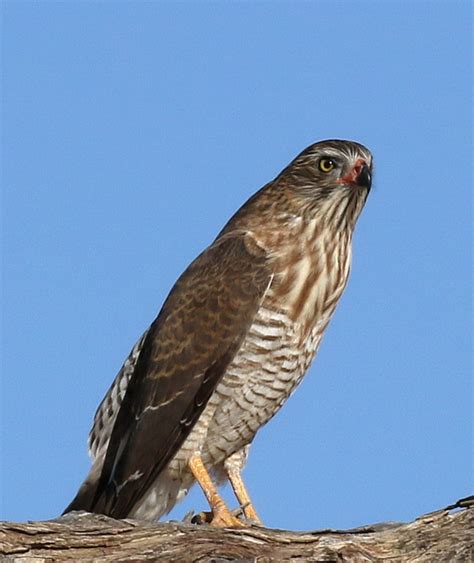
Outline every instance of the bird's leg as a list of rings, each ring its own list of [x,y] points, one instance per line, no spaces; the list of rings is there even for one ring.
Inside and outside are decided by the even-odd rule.
[[[256,524],[263,525],[253,505],[241,475],[241,472],[247,459],[248,453],[248,445],[227,458],[224,463],[224,468],[235,495],[238,500],[245,517],[249,521]]]
[[[199,454],[194,454],[189,461],[188,465],[195,478],[201,487],[207,499],[212,510],[212,519],[210,525],[218,527],[234,527],[245,525],[232,514],[219,494],[208,472],[205,467]]]
[[[227,470],[227,475],[228,477],[235,495],[239,502],[245,515],[246,519],[253,523],[263,525],[263,524],[253,505],[243,480],[239,469],[233,468]]]

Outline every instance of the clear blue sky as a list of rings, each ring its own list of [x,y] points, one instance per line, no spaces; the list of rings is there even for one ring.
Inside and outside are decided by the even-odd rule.
[[[175,279],[249,195],[275,176],[306,144],[326,138],[347,138],[363,142],[373,151],[376,164],[375,185],[356,230],[352,278],[307,378],[277,417],[257,435],[245,475],[259,512],[268,526],[298,529],[354,526],[383,520],[407,520],[472,493],[471,294],[471,25],[470,2],[289,2],[285,3],[3,2],[3,218],[2,519],[25,520],[54,518],[72,498],[89,467],[85,444],[94,411],[135,340],[154,318]],[[189,508],[207,508],[197,489],[171,515],[179,519]]]

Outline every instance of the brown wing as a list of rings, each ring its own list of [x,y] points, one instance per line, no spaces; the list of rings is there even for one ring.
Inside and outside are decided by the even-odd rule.
[[[146,331],[135,344],[96,411],[88,442],[89,452],[93,462],[98,458],[105,453],[115,422],[118,413],[130,380],[133,375],[140,353],[148,331]]]
[[[114,426],[91,511],[102,513],[118,518],[126,517],[154,480],[167,465],[188,435],[235,354],[240,347],[272,278],[266,254],[249,236],[244,234],[234,235],[230,234],[218,240],[198,257],[179,278],[144,340],[134,373],[128,387]]]

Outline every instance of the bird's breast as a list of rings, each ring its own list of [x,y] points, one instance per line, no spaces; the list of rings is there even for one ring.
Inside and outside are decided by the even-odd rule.
[[[295,323],[301,327],[301,337],[304,342],[319,325],[322,333],[331,316],[347,282],[350,268],[351,256],[350,240],[342,234],[331,236],[327,233],[318,231],[312,223],[306,227],[307,232],[301,237],[298,244],[290,240],[286,247],[282,245],[275,261],[275,277],[266,297],[266,301],[271,308],[283,311]]]
[[[209,403],[216,405],[209,423],[204,449],[204,457],[213,465],[251,442],[259,428],[271,419],[296,387],[303,376],[314,354],[316,343],[312,350],[302,348],[299,327],[284,313],[262,306],[256,316],[240,349],[229,366]]]

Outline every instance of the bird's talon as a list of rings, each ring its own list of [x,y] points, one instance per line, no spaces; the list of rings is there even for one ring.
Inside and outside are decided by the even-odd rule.
[[[244,527],[246,524],[239,519],[231,512],[227,508],[216,511],[213,515],[210,525],[214,527]]]
[[[191,520],[192,524],[200,525],[207,524],[216,527],[241,527],[245,525],[243,521],[238,517],[243,515],[243,511],[240,507],[232,511],[225,509],[219,510],[215,512],[202,511],[194,515]]]
[[[206,524],[211,524],[212,522],[213,516],[212,512],[201,511],[193,516],[190,523],[199,525]]]

